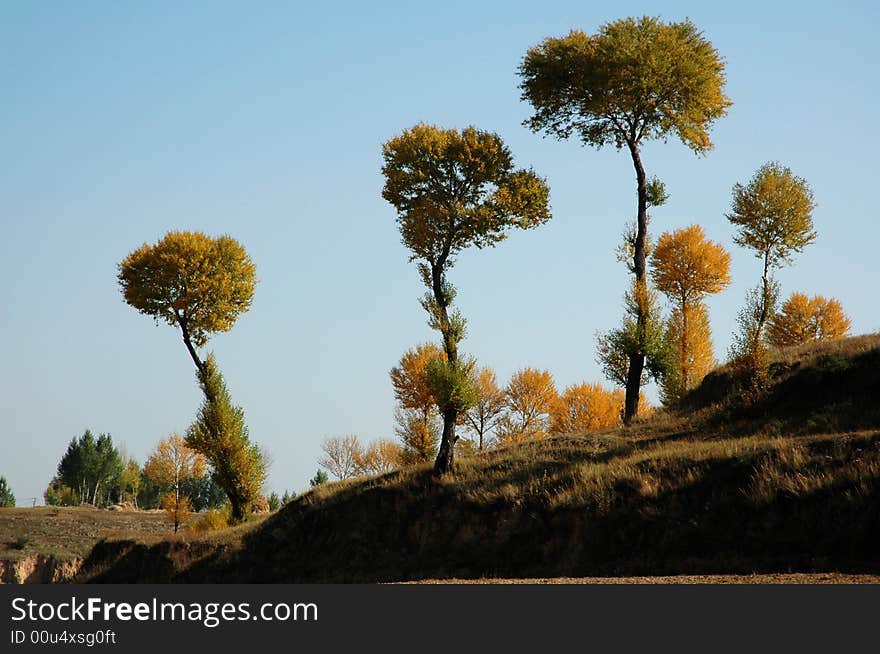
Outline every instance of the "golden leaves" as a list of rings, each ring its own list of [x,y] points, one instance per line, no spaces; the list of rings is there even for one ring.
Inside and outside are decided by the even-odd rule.
[[[248,310],[252,302],[256,280],[256,269],[243,247],[230,236],[210,237],[201,232],[171,231],[154,245],[145,244],[131,253],[119,264],[117,278],[126,302],[140,312],[186,330],[195,346],[204,346],[210,333],[229,331],[239,314]]]
[[[845,337],[849,333],[850,321],[845,314],[840,303],[835,298],[827,299],[820,295],[810,298],[805,294],[796,292],[791,295],[782,306],[779,312],[770,321],[767,331],[767,339],[775,347],[791,346],[819,340],[833,340]]]
[[[184,479],[201,477],[205,474],[206,466],[205,458],[199,453],[188,447],[183,437],[177,434],[172,434],[168,437],[161,440],[145,464],[144,469],[146,475],[161,487],[179,489],[181,483]]]
[[[621,389],[606,390],[601,384],[583,383],[569,386],[556,401],[551,412],[550,431],[562,434],[580,433],[617,426],[622,423],[625,395]]]
[[[496,431],[498,439],[501,443],[507,443],[545,438],[549,430],[550,415],[557,400],[557,393],[552,376],[549,371],[525,368],[515,372],[505,390],[505,399],[508,411],[498,422]]]
[[[651,259],[652,268],[651,275],[656,288],[679,304],[690,303],[700,300],[704,295],[718,293],[730,284],[730,255],[721,245],[706,238],[701,226],[694,225],[662,234],[653,251]]]

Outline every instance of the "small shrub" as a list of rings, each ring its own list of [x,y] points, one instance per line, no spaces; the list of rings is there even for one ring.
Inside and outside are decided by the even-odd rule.
[[[14,549],[23,550],[27,546],[30,541],[30,537],[26,535],[21,535],[16,538],[16,540],[11,544]]]
[[[224,529],[228,527],[230,522],[230,511],[228,505],[220,509],[211,509],[199,515],[197,519],[191,520],[187,527],[188,532],[193,533],[204,533]]]

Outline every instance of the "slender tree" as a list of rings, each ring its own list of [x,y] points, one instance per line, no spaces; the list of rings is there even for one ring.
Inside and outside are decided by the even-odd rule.
[[[471,127],[459,131],[419,123],[383,145],[384,198],[395,207],[402,240],[411,253],[411,260],[417,260],[421,279],[429,290],[422,303],[430,317],[429,324],[441,333],[446,360],[438,360],[430,375],[435,385],[434,393],[443,422],[441,441],[435,464],[435,474],[451,472],[454,467],[455,428],[461,413],[469,408],[473,394],[469,390],[468,368],[460,359],[458,347],[465,333],[465,319],[452,306],[456,292],[447,277],[458,253],[471,246],[493,246],[504,239],[511,228],[534,228],[550,220],[547,183],[530,170],[515,170],[510,152],[498,135]]]
[[[212,355],[203,360],[196,349],[206,345],[211,334],[230,330],[240,314],[250,309],[257,280],[255,266],[242,245],[229,236],[211,237],[201,232],[171,231],[154,245],[144,244],[119,263],[117,279],[126,302],[140,312],[179,328],[186,348],[197,370],[197,377],[205,398],[197,420],[187,433],[187,444],[204,455],[212,465],[214,481],[226,492],[232,507],[232,521],[237,522],[243,520],[251,502],[257,499],[267,471],[260,448],[250,442],[241,407],[233,406],[221,374]]]
[[[515,372],[505,389],[506,412],[499,421],[496,430],[498,440],[504,444],[529,440],[538,440],[546,437],[550,429],[550,420],[552,412],[559,399],[552,375],[549,371],[525,368]]]
[[[499,388],[494,370],[487,366],[475,371],[473,384],[476,399],[473,405],[465,414],[466,426],[477,437],[477,449],[482,450],[489,444],[488,435],[503,415],[506,405],[505,396],[503,390]]]
[[[665,376],[674,378],[663,383],[665,400],[672,401],[699,383],[711,367],[713,360],[708,315],[703,301],[706,295],[718,293],[730,284],[730,255],[721,245],[707,239],[700,225],[694,225],[662,234],[651,256],[651,276],[657,289],[666,295],[673,306],[673,312],[669,325],[669,334],[676,351],[673,369]]]
[[[323,454],[318,461],[319,465],[338,479],[344,479],[355,476],[358,472],[358,463],[363,453],[363,447],[355,434],[343,436],[326,437],[322,440],[321,447]]]
[[[775,291],[772,278],[772,270],[792,263],[793,255],[800,252],[817,237],[813,227],[812,213],[815,206],[813,193],[805,180],[793,174],[791,170],[776,162],[770,162],[760,167],[751,180],[745,185],[737,183],[733,189],[732,211],[726,217],[738,230],[734,238],[736,244],[753,250],[756,257],[762,260],[763,268],[761,283],[760,303],[753,332],[753,347],[759,347],[766,323],[773,316]]]
[[[190,500],[183,492],[184,484],[187,479],[198,478],[204,475],[206,467],[205,458],[187,445],[183,437],[177,434],[171,434],[168,438],[162,439],[148,459],[144,467],[145,475],[166,492],[161,501],[161,506],[167,513],[176,533],[181,524],[185,521],[192,509]]]
[[[724,62],[715,49],[690,21],[667,23],[651,17],[621,19],[604,25],[592,36],[576,30],[561,38],[549,38],[528,51],[519,68],[522,95],[536,110],[525,123],[530,129],[563,139],[576,135],[584,144],[600,148],[606,145],[628,149],[636,173],[637,215],[632,257],[636,299],[647,298],[648,206],[662,203],[662,186],[650,184],[640,150],[646,141],[675,135],[698,155],[713,148],[707,131],[715,120],[725,115],[731,102],[724,93]],[[649,307],[638,304],[635,319],[635,340],[628,354],[625,419],[626,424],[638,413],[639,392],[648,351]]]

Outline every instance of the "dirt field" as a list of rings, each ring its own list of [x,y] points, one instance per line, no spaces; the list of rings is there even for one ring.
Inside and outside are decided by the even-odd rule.
[[[123,511],[113,511],[84,507],[38,507],[34,508],[0,508],[0,560],[14,560],[33,554],[53,555],[61,560],[87,554],[96,541],[109,534],[171,534],[173,530],[161,512]]]
[[[435,579],[409,583],[429,584],[433,583],[440,584],[880,584],[880,575],[865,575],[834,573],[817,573],[813,574],[766,574],[744,575],[695,575],[644,577],[602,577],[513,579],[481,579],[475,580],[453,579]]]

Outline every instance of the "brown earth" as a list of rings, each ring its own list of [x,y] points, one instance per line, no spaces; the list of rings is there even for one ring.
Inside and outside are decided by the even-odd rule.
[[[571,577],[516,579],[435,579],[402,583],[423,584],[880,584],[880,575],[862,575],[831,573],[819,573],[817,574],[765,574],[743,575],[690,575],[668,576],[612,577]]]
[[[104,510],[91,507],[38,507],[34,508],[0,508],[0,583],[49,582],[67,581],[75,575],[84,558],[98,540],[107,537],[143,537],[149,535],[170,535],[173,531],[162,512]]]

